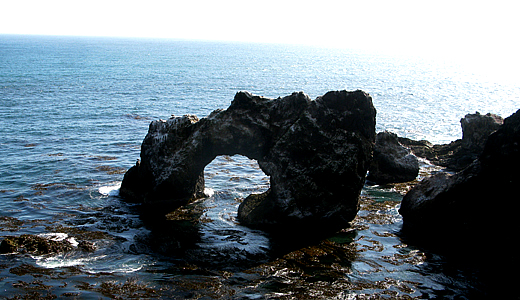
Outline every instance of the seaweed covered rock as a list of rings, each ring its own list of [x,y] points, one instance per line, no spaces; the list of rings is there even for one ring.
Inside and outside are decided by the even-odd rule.
[[[403,217],[404,230],[427,237],[433,236],[446,238],[449,236],[456,239],[503,235],[511,237],[517,234],[517,215],[520,205],[518,198],[518,187],[520,183],[520,174],[518,170],[520,166],[520,110],[511,116],[505,119],[502,126],[488,137],[481,155],[469,167],[455,174],[441,173],[435,175],[422,181],[406,194],[402,201],[399,211]]]
[[[369,169],[369,173],[367,179],[378,184],[397,183],[412,181],[418,176],[419,170],[419,163],[417,157],[411,153],[409,149],[401,145],[396,134],[385,131],[377,134],[373,155],[373,159]]]
[[[370,96],[362,91],[332,91],[312,101],[305,93],[297,93],[273,100],[243,92],[238,92],[227,110],[216,110],[207,117],[200,119],[191,115],[152,122],[141,148],[141,160],[125,174],[120,193],[127,200],[152,205],[159,212],[184,205],[203,196],[204,186],[203,168],[219,155],[231,155],[240,154],[256,160],[264,173],[270,177],[270,188],[264,195],[246,199],[239,209],[239,219],[245,225],[262,228],[305,226],[309,228],[336,230],[346,226],[356,215],[358,208],[358,199],[372,155],[372,150],[375,140],[375,110]]]
[[[38,255],[47,254],[55,254],[67,252],[73,250],[73,245],[67,240],[57,240],[49,238],[28,234],[24,234],[19,236],[9,236],[5,237],[0,244],[0,253],[5,254],[5,253],[26,252],[33,253]]]
[[[37,235],[28,234],[24,234],[17,236],[5,236],[0,243],[0,254],[15,253],[30,253],[38,255],[57,254],[68,252],[74,250],[80,250],[86,252],[94,252],[97,248],[93,242],[85,240],[80,240],[78,243],[75,238],[63,233],[48,233]]]

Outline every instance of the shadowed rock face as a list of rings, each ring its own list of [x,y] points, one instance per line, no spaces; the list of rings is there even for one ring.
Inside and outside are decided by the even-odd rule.
[[[264,173],[270,177],[271,187],[266,193],[247,198],[239,209],[239,219],[243,224],[254,227],[269,228],[281,225],[336,229],[346,226],[356,215],[358,208],[358,199],[370,161],[375,137],[375,110],[370,96],[362,91],[335,91],[329,92],[313,101],[305,94],[299,93],[273,100],[243,92],[238,93],[228,109],[215,111],[205,118],[199,120],[196,116],[190,115],[152,122],[141,148],[141,160],[125,174],[120,193],[128,201],[152,204],[156,207],[178,207],[203,196],[204,186],[203,168],[219,155],[231,155],[240,154],[256,160]]]
[[[393,133],[385,131],[377,134],[373,155],[373,159],[369,169],[369,174],[367,179],[377,184],[397,183],[413,181],[418,176],[419,170],[419,163],[417,157],[411,153],[411,151],[400,144],[397,135]]]
[[[441,236],[445,239],[449,236],[453,236],[457,239],[493,236],[497,240],[517,234],[519,205],[518,196],[518,187],[520,183],[520,130],[520,110],[511,116],[505,119],[499,129],[487,137],[481,154],[473,163],[463,170],[455,174],[440,173],[424,180],[417,185],[403,198],[399,212],[403,215],[404,230],[430,238]]]

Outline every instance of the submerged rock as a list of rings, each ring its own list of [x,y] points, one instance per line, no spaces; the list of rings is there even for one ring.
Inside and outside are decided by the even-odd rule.
[[[518,200],[518,187],[520,183],[520,174],[518,170],[520,166],[520,110],[511,116],[505,119],[502,126],[488,137],[481,155],[469,167],[455,174],[440,173],[422,181],[406,194],[402,201],[399,211],[403,217],[404,229],[409,232],[418,233],[427,237],[438,236],[451,237],[457,239],[497,236],[504,238],[510,238],[516,235],[518,227],[517,216],[520,206]]]
[[[159,212],[167,213],[164,207],[179,207],[203,196],[204,186],[203,168],[219,155],[231,155],[240,154],[256,160],[264,173],[270,177],[271,188],[262,195],[247,198],[239,208],[239,220],[245,225],[263,228],[286,227],[336,230],[346,226],[356,215],[358,208],[358,199],[372,155],[372,150],[375,139],[375,110],[370,96],[362,91],[335,91],[329,92],[313,101],[301,92],[273,100],[243,92],[238,93],[228,109],[215,111],[205,118],[199,120],[196,116],[190,115],[152,122],[141,147],[141,160],[125,174],[120,193],[127,200],[151,205]]]
[[[419,163],[417,157],[411,153],[409,149],[401,145],[396,134],[385,131],[377,134],[373,155],[373,159],[369,169],[369,173],[367,179],[378,184],[397,183],[413,181],[419,174]]]

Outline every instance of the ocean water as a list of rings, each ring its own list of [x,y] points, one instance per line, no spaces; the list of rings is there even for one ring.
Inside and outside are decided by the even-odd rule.
[[[140,217],[138,205],[125,204],[117,195],[125,171],[139,158],[140,145],[152,120],[190,114],[204,117],[214,110],[228,107],[237,91],[246,91],[272,98],[282,97],[296,91],[303,91],[314,98],[332,90],[363,90],[371,94],[377,111],[377,131],[389,130],[407,137],[445,143],[461,137],[460,120],[466,113],[494,113],[507,117],[520,107],[520,85],[490,80],[447,62],[342,49],[279,45],[147,39],[30,36],[0,36],[0,213],[0,236],[31,234],[70,240],[74,245],[83,240],[92,242],[96,249],[92,252],[76,250],[56,255],[8,254],[0,255],[0,296],[10,298],[39,295],[50,298],[105,298],[122,297],[262,299],[266,298],[363,299],[372,297],[395,298],[471,298],[496,292],[477,268],[460,265],[437,253],[408,244],[398,236],[402,221],[397,211],[402,195],[388,187],[365,187],[362,210],[351,227],[324,241],[304,241],[300,244],[286,245],[262,232],[242,227],[236,220],[236,211],[241,199],[252,193],[268,189],[269,180],[253,161],[241,156],[219,157],[205,169],[207,198],[191,205],[179,219],[176,229],[181,237],[148,227]]]

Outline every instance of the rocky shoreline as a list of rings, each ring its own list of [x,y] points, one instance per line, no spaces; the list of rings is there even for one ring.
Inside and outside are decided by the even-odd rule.
[[[501,253],[509,268],[519,266],[515,251],[498,251],[492,240],[513,241],[518,228],[515,217],[519,209],[516,187],[520,181],[517,169],[520,165],[520,111],[505,119],[492,115],[470,114],[461,120],[462,138],[448,144],[434,145],[427,141],[416,141],[387,132],[374,133],[370,105],[343,105],[350,101],[370,104],[368,94],[360,92],[347,92],[332,92],[321,97],[321,103],[315,104],[301,93],[291,95],[286,101],[305,104],[305,109],[298,114],[289,109],[286,115],[299,117],[282,126],[283,120],[276,109],[269,110],[274,103],[287,109],[276,100],[242,94],[231,111],[217,111],[204,121],[191,117],[171,118],[175,121],[161,121],[151,125],[150,129],[168,129],[160,126],[178,122],[185,124],[176,129],[193,136],[184,145],[169,132],[162,132],[161,142],[169,146],[179,143],[180,148],[218,136],[211,129],[205,133],[196,127],[217,123],[228,118],[243,127],[239,130],[230,125],[224,132],[233,135],[247,134],[254,138],[259,132],[266,135],[265,123],[283,133],[293,133],[283,140],[279,135],[275,140],[281,144],[271,152],[271,156],[281,157],[300,152],[304,148],[315,147],[318,152],[325,149],[329,158],[321,158],[320,162],[325,162],[336,153],[358,153],[357,161],[332,160],[336,164],[323,164],[311,169],[315,171],[324,166],[331,168],[343,163],[353,164],[356,176],[368,173],[367,183],[372,185],[407,186],[401,190],[404,197],[399,211],[403,218],[402,230],[391,234],[410,244],[425,244],[457,253],[472,263],[483,257]],[[367,224],[387,224],[393,222],[393,215],[380,213],[386,209],[396,210],[400,202],[382,203],[357,195],[355,204],[355,218],[349,222],[323,223],[325,227],[320,227],[323,239],[312,239],[308,227],[298,227],[300,233],[290,236],[292,241],[302,240],[301,248],[281,251],[280,258],[256,267],[261,272],[265,270],[285,270],[290,265],[324,269],[318,276],[328,276],[332,282],[343,276],[329,259],[351,262],[360,251],[380,251],[375,245],[357,245],[354,236]],[[152,231],[151,235],[138,241],[158,253],[169,255],[179,254],[183,244],[194,243],[198,233],[193,226],[184,225],[200,222],[200,212],[193,203],[180,207],[170,206],[161,201],[149,204],[144,220]],[[0,246],[0,254],[45,256],[79,251],[86,252],[97,252],[97,241],[109,238],[102,233],[62,227],[48,232],[66,232],[78,242],[47,235],[34,235],[4,236]],[[256,215],[256,219],[273,221],[284,220],[273,227],[280,231],[276,238],[288,242],[287,231],[279,230],[290,223],[303,224],[275,213],[279,207],[264,201],[274,201],[264,195],[251,195],[241,207],[243,213],[266,205],[268,209]],[[359,137],[361,131],[350,125],[348,119],[368,108],[369,127],[366,141]],[[391,263],[419,263],[426,260],[426,255],[416,255],[407,257],[396,256],[388,258]],[[341,234],[349,237],[341,243],[325,239],[340,226],[344,226]],[[316,145],[315,139],[304,140],[309,132],[327,139],[334,139],[338,143]],[[421,174],[421,159],[440,167],[431,174]],[[244,111],[263,109],[263,117],[256,120],[256,129],[247,131],[256,119]],[[266,165],[280,163],[273,159],[264,161],[263,170],[271,175],[276,173]],[[335,203],[329,203],[318,211],[323,217]],[[134,283],[133,288],[147,293],[154,290]],[[363,281],[357,286],[349,281],[342,288],[354,289],[363,286]],[[196,176],[195,195],[200,197],[200,177]],[[302,157],[315,165],[317,161],[311,159],[315,153],[308,153]],[[248,266],[254,269],[260,259],[252,257]],[[315,181],[306,181],[301,190],[307,191]],[[15,220],[6,219],[5,226],[10,224],[15,232]],[[111,292],[126,285],[105,286]],[[137,201],[135,195],[127,194],[126,201]],[[344,148],[339,146],[346,140],[355,141]],[[339,122],[341,126],[343,136],[334,130]],[[321,107],[319,111],[306,110],[312,105]],[[365,159],[370,150],[373,149],[373,160]],[[284,166],[290,166],[294,173],[298,164],[288,163]],[[315,261],[318,257],[327,257],[322,264]],[[273,115],[278,117],[274,123],[267,122]],[[334,184],[334,175],[324,178]],[[161,154],[169,153],[163,149],[154,148]],[[132,173],[142,166],[142,159],[134,169]],[[347,273],[350,267],[347,263],[342,270]],[[255,214],[242,215],[242,221]],[[334,117],[338,110],[342,111],[339,118]],[[313,213],[312,209],[301,215],[305,216]],[[330,284],[326,290],[330,290],[337,284]],[[236,139],[229,139],[228,144],[234,144]],[[302,171],[303,177],[313,177]],[[202,264],[205,260],[198,258],[197,263]],[[13,267],[10,272],[14,274],[18,270]],[[368,139],[373,147],[364,144]],[[258,222],[253,219],[252,228]],[[162,213],[166,217],[157,219]],[[33,272],[47,272],[39,269]],[[313,220],[312,216],[303,221]],[[93,288],[85,285],[85,290]]]
[[[466,167],[455,173],[445,172],[440,172],[422,181],[409,191],[404,197],[401,204],[400,213],[403,217],[403,230],[416,236],[427,236],[431,239],[442,240],[453,242],[474,244],[486,236],[513,236],[517,232],[518,226],[515,217],[519,212],[518,192],[517,187],[520,182],[520,176],[516,170],[520,167],[520,110],[507,118],[490,135],[476,134],[470,137],[480,136],[472,146],[468,147],[465,139],[451,143],[446,147],[453,149],[455,145],[460,145],[459,150],[454,150],[451,156],[445,156],[439,160],[443,163],[450,161],[455,162],[452,169],[460,169],[462,161],[469,161],[466,157],[477,156]],[[460,154],[466,149],[470,149],[469,153],[465,156]],[[488,126],[485,130],[492,130]],[[437,147],[443,151],[443,147]]]
[[[408,183],[399,211],[403,218],[402,234],[421,244],[426,244],[442,251],[460,254],[464,253],[469,257],[498,252],[493,242],[482,242],[488,237],[498,240],[507,240],[516,234],[518,227],[516,216],[520,209],[517,187],[520,182],[520,177],[516,171],[520,166],[520,110],[504,120],[499,116],[491,114],[482,115],[478,113],[466,115],[461,121],[462,138],[447,144],[434,145],[424,140],[418,141],[401,137],[387,132],[379,133],[376,142],[374,157],[367,179],[374,184],[392,184],[396,186],[404,182]],[[416,161],[411,156],[423,159],[441,168],[433,173],[424,175],[421,181],[407,182],[417,174],[419,168]],[[520,266],[517,256],[511,252],[509,259],[512,265]]]
[[[474,114],[468,114],[460,120],[462,131],[462,138],[454,141],[448,144],[432,144],[426,140],[416,141],[406,138],[399,137],[399,143],[408,148],[417,156],[428,160],[433,164],[444,167],[451,171],[460,171],[469,166],[482,152],[486,143],[488,136],[500,128],[504,121],[502,117],[490,113],[483,115],[477,112]]]
[[[143,143],[140,161],[125,174],[120,194],[126,201],[143,203],[143,219],[153,228],[160,228],[169,223],[168,216],[178,208],[204,196],[203,168],[218,155],[239,153],[258,160],[262,171],[271,177],[271,188],[263,194],[248,196],[240,206],[238,213],[239,221],[244,225],[280,233],[298,232],[307,236],[311,231],[323,236],[348,226],[359,210],[359,196],[366,178],[368,184],[406,186],[400,190],[404,196],[400,210],[404,220],[403,231],[412,235],[445,238],[449,236],[438,232],[450,231],[452,236],[469,232],[487,222],[498,224],[509,234],[518,227],[513,221],[519,205],[515,202],[515,186],[520,180],[514,168],[519,166],[519,111],[505,120],[494,114],[468,114],[461,120],[462,138],[448,144],[434,145],[425,140],[417,141],[388,132],[375,133],[375,110],[369,95],[361,91],[335,91],[313,100],[301,92],[282,98],[270,99],[239,92],[227,110],[218,110],[200,120],[195,116],[173,117],[167,121],[163,120],[152,122],[148,134]],[[5,237],[0,246],[0,253],[10,253],[29,250],[37,254],[60,253],[75,248],[91,252],[95,246],[86,240],[73,248],[69,241],[28,235],[18,237]],[[434,174],[422,174],[425,179],[418,182],[419,158],[445,169]],[[492,199],[500,199],[500,205],[492,206]]]
[[[199,120],[196,116],[173,117],[169,119],[152,122],[147,136],[143,142],[140,161],[125,174],[120,194],[128,201],[143,203],[152,212],[173,210],[203,196],[203,168],[218,155],[242,154],[257,160],[261,168],[271,179],[271,187],[266,193],[247,197],[240,206],[238,214],[242,225],[273,231],[289,233],[314,231],[325,235],[345,227],[356,215],[359,208],[359,196],[365,180],[370,184],[389,184],[410,183],[400,211],[404,219],[404,229],[421,234],[441,228],[455,232],[463,229],[467,230],[486,219],[489,205],[479,199],[507,198],[514,190],[514,183],[518,183],[518,176],[504,171],[509,163],[516,167],[518,156],[518,130],[514,129],[519,112],[505,120],[494,114],[468,114],[461,120],[462,138],[448,144],[434,145],[427,141],[416,141],[388,132],[375,133],[375,110],[369,95],[361,91],[335,91],[313,100],[301,92],[283,98],[269,99],[245,93],[238,93],[228,109],[215,111],[207,117]],[[419,173],[419,158],[445,169],[438,173],[419,182],[416,179]],[[500,151],[510,148],[507,159]],[[480,171],[497,174],[480,175]]]
[[[377,134],[373,157],[367,180],[379,184],[408,182],[413,180],[417,177],[419,170],[418,158],[424,159],[433,165],[442,167],[449,172],[457,172],[464,169],[480,156],[486,143],[488,136],[500,128],[504,121],[501,117],[493,114],[482,115],[477,112],[473,114],[468,114],[461,120],[462,138],[447,144],[433,144],[425,140],[415,140],[399,136],[389,132],[381,132]]]

